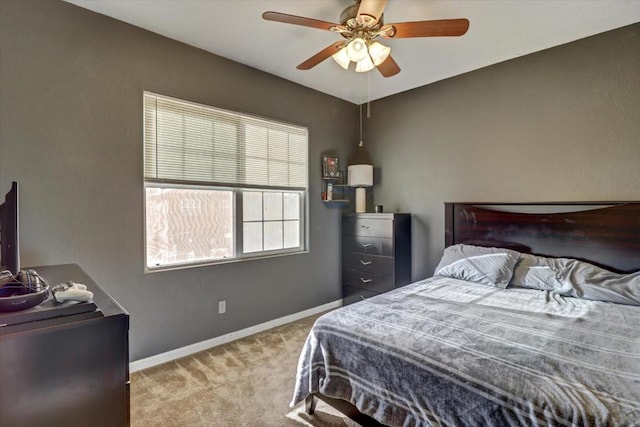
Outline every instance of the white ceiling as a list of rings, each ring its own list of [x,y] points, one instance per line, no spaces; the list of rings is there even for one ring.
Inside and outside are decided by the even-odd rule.
[[[439,19],[466,18],[470,20],[469,32],[461,37],[396,39],[383,41],[392,48],[392,55],[402,70],[396,77],[384,78],[375,70],[369,73],[359,73],[344,70],[330,58],[308,71],[297,70],[295,66],[342,37],[328,31],[263,20],[261,14],[268,10],[338,23],[341,10],[353,4],[353,0],[65,0],[71,3],[140,27],[300,84],[357,104],[398,93],[500,62],[640,21],[640,0],[390,0],[385,10],[385,23]]]

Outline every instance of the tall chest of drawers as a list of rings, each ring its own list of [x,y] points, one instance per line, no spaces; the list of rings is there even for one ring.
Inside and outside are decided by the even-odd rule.
[[[344,215],[342,221],[342,268],[343,304],[346,305],[405,285],[411,282],[411,215],[404,213],[393,213],[383,214],[365,213]]]

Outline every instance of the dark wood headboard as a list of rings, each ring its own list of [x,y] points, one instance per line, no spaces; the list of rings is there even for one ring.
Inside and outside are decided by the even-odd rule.
[[[445,203],[445,246],[460,243],[486,242],[487,247],[490,242],[499,242],[501,246],[516,246],[517,250],[547,256],[577,258],[619,272],[631,272],[640,270],[640,202],[581,202],[577,203],[536,203],[532,204],[514,203]]]

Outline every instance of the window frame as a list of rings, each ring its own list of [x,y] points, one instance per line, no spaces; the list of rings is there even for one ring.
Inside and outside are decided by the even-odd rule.
[[[308,128],[289,124],[271,119],[223,110],[218,108],[144,91],[143,101],[146,94],[182,103],[192,104],[204,108],[208,108],[283,126],[292,126],[299,129],[304,129],[305,135],[305,149],[303,155],[305,171],[305,187],[270,185],[254,185],[245,183],[233,184],[214,182],[189,181],[174,179],[150,178],[143,171],[144,249],[144,273],[150,273],[207,266],[267,258],[302,254],[309,252],[309,168],[308,159],[309,145]],[[231,191],[233,195],[232,217],[233,237],[233,257],[228,258],[204,260],[154,266],[148,265],[147,204],[147,191],[148,187],[220,191]],[[299,195],[299,228],[298,233],[299,245],[295,247],[256,251],[247,253],[243,252],[244,227],[243,210],[243,196],[244,192],[281,193],[294,193]],[[245,125],[239,123],[237,130],[238,137],[244,137],[246,133]],[[143,109],[143,132],[146,132],[146,113],[144,104]],[[268,222],[263,217],[261,221],[263,228],[262,244],[264,248],[264,224]],[[143,145],[147,144],[146,135],[143,135]],[[280,221],[284,224],[285,220],[283,211],[283,217]],[[238,140],[239,145],[247,142]],[[145,164],[147,160],[145,153]],[[146,171],[146,166],[142,169]]]

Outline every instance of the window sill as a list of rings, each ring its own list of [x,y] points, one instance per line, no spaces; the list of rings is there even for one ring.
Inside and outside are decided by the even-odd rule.
[[[145,267],[144,274],[162,273],[163,272],[180,270],[191,269],[203,267],[210,267],[218,265],[267,259],[270,258],[276,258],[288,256],[292,256],[304,254],[308,254],[310,250],[305,250],[301,251],[269,254],[239,258],[224,259],[212,261],[208,261],[200,263],[184,264],[153,268]]]

